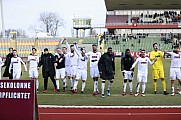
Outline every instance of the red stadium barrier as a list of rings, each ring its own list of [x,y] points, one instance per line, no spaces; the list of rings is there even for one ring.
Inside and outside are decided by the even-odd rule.
[[[35,120],[36,119],[35,108],[35,87],[34,80],[0,80],[0,120],[15,120],[13,119],[20,120]]]

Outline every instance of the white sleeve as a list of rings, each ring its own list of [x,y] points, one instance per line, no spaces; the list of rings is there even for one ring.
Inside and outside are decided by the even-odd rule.
[[[19,58],[21,63],[24,65],[24,70],[27,71],[27,69],[26,65],[21,58]]]
[[[139,58],[137,58],[135,62],[133,64],[131,68],[132,69],[135,67],[139,60]]]
[[[152,65],[155,63],[153,62],[151,62],[149,58],[147,58],[149,64]]]
[[[88,57],[85,53],[85,58],[88,59]]]
[[[39,56],[37,56],[37,63],[39,63]]]
[[[4,64],[1,57],[0,58],[0,66],[1,68]]]
[[[84,54],[87,56],[90,56],[91,51],[88,52]]]
[[[67,57],[69,57],[73,55],[74,54],[70,52],[66,52],[68,53],[64,56]]]
[[[66,42],[67,50],[67,52],[71,52],[70,47],[71,46],[67,43],[69,42]]]
[[[99,60],[101,57],[101,53],[99,51]]]
[[[79,51],[78,50],[76,45],[74,45],[74,47],[75,53],[79,56],[77,57],[81,57],[81,55]]]
[[[173,52],[166,52],[172,56],[173,54]]]
[[[165,54],[171,55],[172,57],[173,52],[166,52]]]
[[[28,61],[27,59],[28,63],[30,60],[30,56],[28,56]]]
[[[13,64],[12,59],[11,57],[11,62],[9,68],[9,73],[11,73],[11,69]]]

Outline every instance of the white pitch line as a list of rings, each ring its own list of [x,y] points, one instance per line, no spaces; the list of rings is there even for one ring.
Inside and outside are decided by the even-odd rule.
[[[93,94],[38,94],[36,95],[43,96],[93,96]],[[121,96],[121,97],[132,96],[134,97],[134,95],[130,95],[122,96],[123,95],[121,94],[111,94],[110,98],[112,95],[114,97]],[[144,94],[147,96],[166,96],[162,94],[155,94],[157,95],[151,94]],[[102,96],[100,95],[95,95],[98,96]],[[141,96],[141,95],[140,94],[140,96]],[[169,95],[168,94],[168,96],[169,96]],[[176,94],[176,96],[177,96],[177,95]],[[179,96],[179,95],[178,94],[178,96]]]
[[[143,116],[144,115],[181,115],[181,113],[38,113],[41,115],[92,115],[107,116],[121,116],[130,115],[128,116],[133,115],[134,116],[139,115]]]
[[[91,109],[89,108],[96,109],[94,108],[100,109],[104,109],[111,108],[115,109],[126,108],[142,108],[140,109],[145,108],[181,108],[181,106],[63,106],[49,105],[38,105],[39,108],[80,108],[87,109],[85,108]]]

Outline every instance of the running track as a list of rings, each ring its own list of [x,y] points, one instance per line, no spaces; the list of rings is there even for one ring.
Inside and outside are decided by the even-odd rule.
[[[154,106],[148,107],[135,106],[131,107],[117,107],[119,106],[113,107],[108,107],[104,106],[98,107],[80,107],[70,107],[72,106],[67,107],[63,107],[57,106],[58,107],[53,106],[49,107],[41,106],[39,108],[39,114],[40,120],[155,120],[181,120],[181,107],[171,107],[173,106],[167,107],[158,107]]]

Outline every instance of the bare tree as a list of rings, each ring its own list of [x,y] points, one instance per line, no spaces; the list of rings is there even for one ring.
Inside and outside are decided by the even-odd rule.
[[[44,13],[40,13],[40,20],[43,24],[46,29],[46,32],[51,34],[52,36],[56,36],[57,35],[57,31],[59,27],[65,25],[63,24],[63,20],[57,13],[49,12],[42,12]]]

